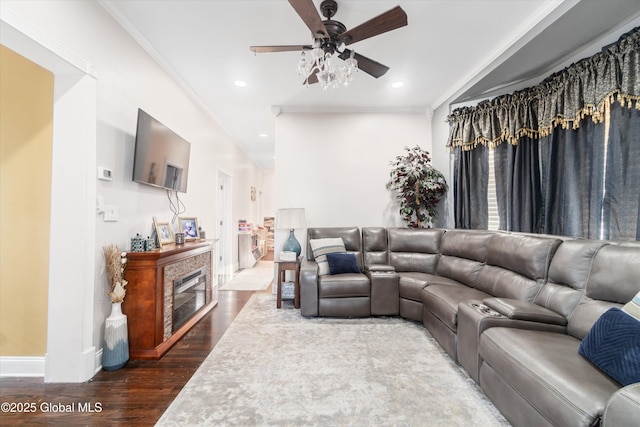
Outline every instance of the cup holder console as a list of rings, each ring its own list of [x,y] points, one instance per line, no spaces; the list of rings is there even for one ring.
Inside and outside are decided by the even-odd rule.
[[[503,315],[483,304],[471,303],[471,307],[472,306],[477,310],[482,313],[489,316],[500,317],[504,317]]]

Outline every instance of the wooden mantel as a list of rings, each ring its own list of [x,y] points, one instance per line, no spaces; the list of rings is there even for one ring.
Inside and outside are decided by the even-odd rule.
[[[123,313],[127,315],[129,336],[130,359],[159,359],[204,316],[217,304],[217,287],[215,283],[213,264],[213,244],[209,241],[198,241],[177,245],[171,244],[152,251],[127,253],[127,266],[124,277],[128,281],[127,294],[122,306]],[[173,280],[180,274],[206,266],[206,288],[208,303],[194,314],[188,321],[175,331],[171,330],[173,311]]]

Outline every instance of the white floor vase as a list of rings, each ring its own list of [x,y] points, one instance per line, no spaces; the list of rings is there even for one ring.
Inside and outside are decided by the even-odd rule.
[[[122,313],[121,308],[121,302],[112,303],[112,308],[110,316],[106,319],[102,359],[102,366],[105,371],[113,371],[121,368],[125,366],[129,359],[128,335],[127,324],[127,316]]]

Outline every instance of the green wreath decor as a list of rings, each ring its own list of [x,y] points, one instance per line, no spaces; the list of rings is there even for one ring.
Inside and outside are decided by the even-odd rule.
[[[400,215],[410,228],[429,228],[438,218],[437,206],[442,197],[447,190],[446,180],[443,174],[431,166],[431,158],[429,152],[416,145],[414,148],[405,147],[406,155],[396,157],[395,161],[390,162],[392,168],[386,188],[396,192],[396,198],[400,205]]]

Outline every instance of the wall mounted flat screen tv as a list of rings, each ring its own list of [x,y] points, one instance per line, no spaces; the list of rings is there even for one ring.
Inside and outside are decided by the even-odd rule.
[[[157,120],[139,108],[138,113],[134,158],[133,181],[169,190],[186,193],[189,167],[190,151],[190,143],[179,136]]]

